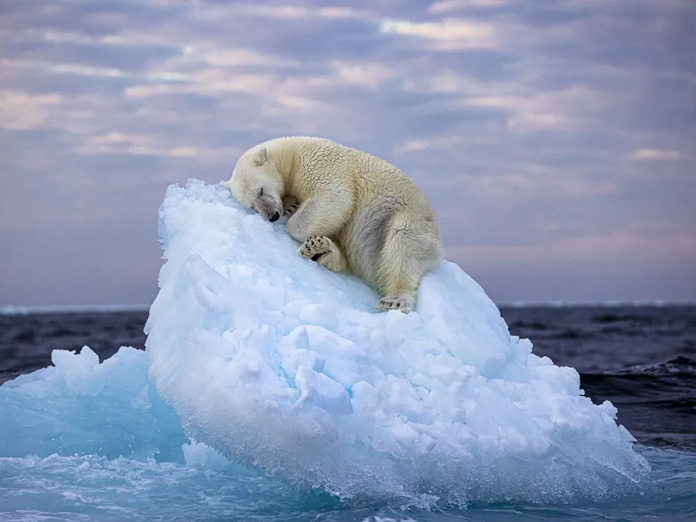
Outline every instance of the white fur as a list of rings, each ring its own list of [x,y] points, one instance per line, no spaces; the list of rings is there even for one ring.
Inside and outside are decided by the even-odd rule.
[[[228,185],[236,199],[244,206],[255,209],[267,219],[275,220],[276,215],[290,215],[287,225],[289,234],[302,244],[298,252],[337,272],[348,269],[375,287],[384,297],[377,305],[378,309],[398,309],[407,313],[413,308],[420,280],[425,272],[436,267],[442,258],[442,245],[435,213],[426,197],[416,185],[398,169],[386,161],[365,152],[343,146],[326,139],[303,137],[287,137],[270,140],[249,149],[238,161]]]

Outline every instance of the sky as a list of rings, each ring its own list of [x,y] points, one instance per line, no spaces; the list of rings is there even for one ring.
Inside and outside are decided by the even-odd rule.
[[[0,306],[147,304],[155,297],[162,252],[157,239],[157,212],[167,186],[196,177],[212,184],[229,178],[238,156],[251,145],[286,134],[322,136],[375,154],[397,165],[426,192],[438,214],[447,257],[473,276],[496,302],[696,301],[696,4],[691,0],[359,0],[351,2],[254,2],[159,0],[3,0],[0,10]]]

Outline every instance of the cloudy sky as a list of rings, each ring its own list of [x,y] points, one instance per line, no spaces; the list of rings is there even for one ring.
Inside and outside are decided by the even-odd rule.
[[[378,0],[330,3],[302,1],[252,2],[161,0],[2,0],[0,18],[0,305],[131,304],[151,302],[162,257],[156,237],[157,211],[167,185],[195,177],[214,183],[228,178],[239,154],[251,145],[275,136],[298,134],[324,136],[384,157],[409,174],[429,195],[439,215],[448,258],[462,265],[496,301],[696,300],[696,140],[695,5],[692,0]]]

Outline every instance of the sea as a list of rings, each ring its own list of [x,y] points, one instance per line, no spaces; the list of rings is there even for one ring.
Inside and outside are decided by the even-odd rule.
[[[238,496],[233,504],[221,502],[218,513],[205,500],[216,496],[224,486],[225,477],[208,476],[206,485],[200,493],[201,508],[191,505],[190,497],[180,508],[171,499],[160,509],[123,511],[113,510],[113,520],[194,520],[350,520],[376,522],[397,521],[501,520],[610,520],[645,521],[696,520],[696,305],[642,305],[549,306],[501,306],[501,312],[512,334],[532,340],[535,354],[549,356],[555,364],[574,367],[581,374],[581,386],[595,402],[610,401],[618,408],[618,419],[637,440],[637,448],[651,464],[651,487],[641,495],[610,502],[573,505],[481,505],[466,509],[427,511],[357,503],[346,505],[329,497],[306,498],[289,509],[257,504],[244,506]],[[78,350],[87,344],[104,361],[124,345],[144,349],[145,337],[143,329],[148,314],[146,309],[120,310],[8,310],[0,316],[0,383],[51,365],[51,353],[54,349]],[[7,466],[0,470],[0,520],[89,520],[76,496],[74,513],[64,502],[59,513],[37,506],[22,506],[13,491],[26,486]],[[125,486],[124,495],[136,494]],[[110,520],[107,510],[100,520]]]

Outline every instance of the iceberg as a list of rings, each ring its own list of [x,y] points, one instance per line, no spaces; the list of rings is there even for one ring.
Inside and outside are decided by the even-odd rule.
[[[159,274],[159,293],[152,305],[146,327],[149,376],[158,393],[146,395],[148,400],[163,400],[177,413],[186,436],[214,450],[236,464],[256,468],[300,488],[323,490],[344,499],[375,498],[451,506],[515,501],[549,503],[611,498],[637,489],[647,476],[650,466],[633,448],[634,437],[616,422],[616,409],[608,402],[595,404],[581,391],[578,373],[572,368],[555,366],[550,359],[533,355],[530,341],[512,336],[498,310],[479,285],[455,264],[446,262],[423,278],[415,311],[407,315],[394,311],[379,313],[373,309],[378,294],[352,275],[333,273],[299,255],[282,222],[271,223],[237,205],[226,187],[192,180],[184,187],[170,186],[159,212],[159,234],[166,261]],[[99,386],[77,370],[67,384],[84,394],[94,393]]]
[[[131,347],[123,347],[114,355],[100,364],[97,354],[85,345],[79,354],[64,350],[54,350],[52,356],[53,366],[20,376],[3,384],[0,391],[0,458],[23,458],[29,455],[44,457],[52,455],[96,455],[110,459],[122,457],[142,460],[151,458],[157,461],[183,461],[182,445],[188,442],[177,415],[159,396],[148,376],[148,367],[145,352]]]

